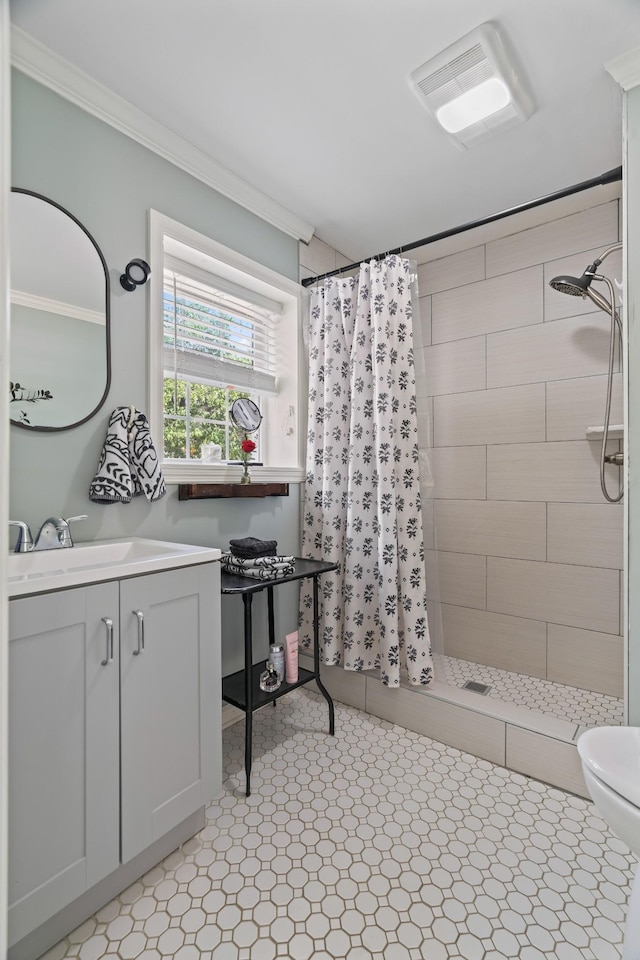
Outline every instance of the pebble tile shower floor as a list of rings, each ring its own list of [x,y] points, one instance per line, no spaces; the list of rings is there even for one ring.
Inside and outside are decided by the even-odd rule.
[[[224,731],[225,780],[223,794],[209,806],[207,827],[45,955],[46,960],[117,958],[124,960],[273,960],[282,956],[294,960],[502,960],[507,957],[522,960],[619,960],[625,909],[634,862],[626,846],[611,834],[590,803],[337,703],[335,739],[326,735],[327,704],[308,687],[255,714],[252,796],[245,799],[243,769],[244,723]]]

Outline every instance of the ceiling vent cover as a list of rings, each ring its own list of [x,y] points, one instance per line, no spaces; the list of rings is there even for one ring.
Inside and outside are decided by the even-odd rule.
[[[504,36],[493,23],[484,23],[411,73],[411,80],[421,101],[461,148],[475,146],[502,130],[524,122],[535,109],[521,73],[516,67]]]

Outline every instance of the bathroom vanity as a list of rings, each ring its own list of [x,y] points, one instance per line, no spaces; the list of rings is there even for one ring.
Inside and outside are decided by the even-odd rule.
[[[10,558],[9,734],[9,957],[18,960],[36,957],[204,825],[204,806],[221,788],[220,575],[217,550],[148,541],[111,541],[46,552],[41,559],[32,554]]]

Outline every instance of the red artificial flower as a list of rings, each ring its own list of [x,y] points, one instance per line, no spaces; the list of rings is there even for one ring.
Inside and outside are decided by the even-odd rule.
[[[241,446],[243,452],[248,454],[254,451],[256,447],[255,442],[248,438],[245,438],[242,442]]]

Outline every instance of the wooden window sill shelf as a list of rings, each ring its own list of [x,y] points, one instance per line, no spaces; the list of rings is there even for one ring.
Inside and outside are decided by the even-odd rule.
[[[207,483],[179,484],[179,500],[209,499],[224,498],[261,498],[275,496],[289,496],[289,483],[272,483],[252,482],[248,484],[232,483]]]

